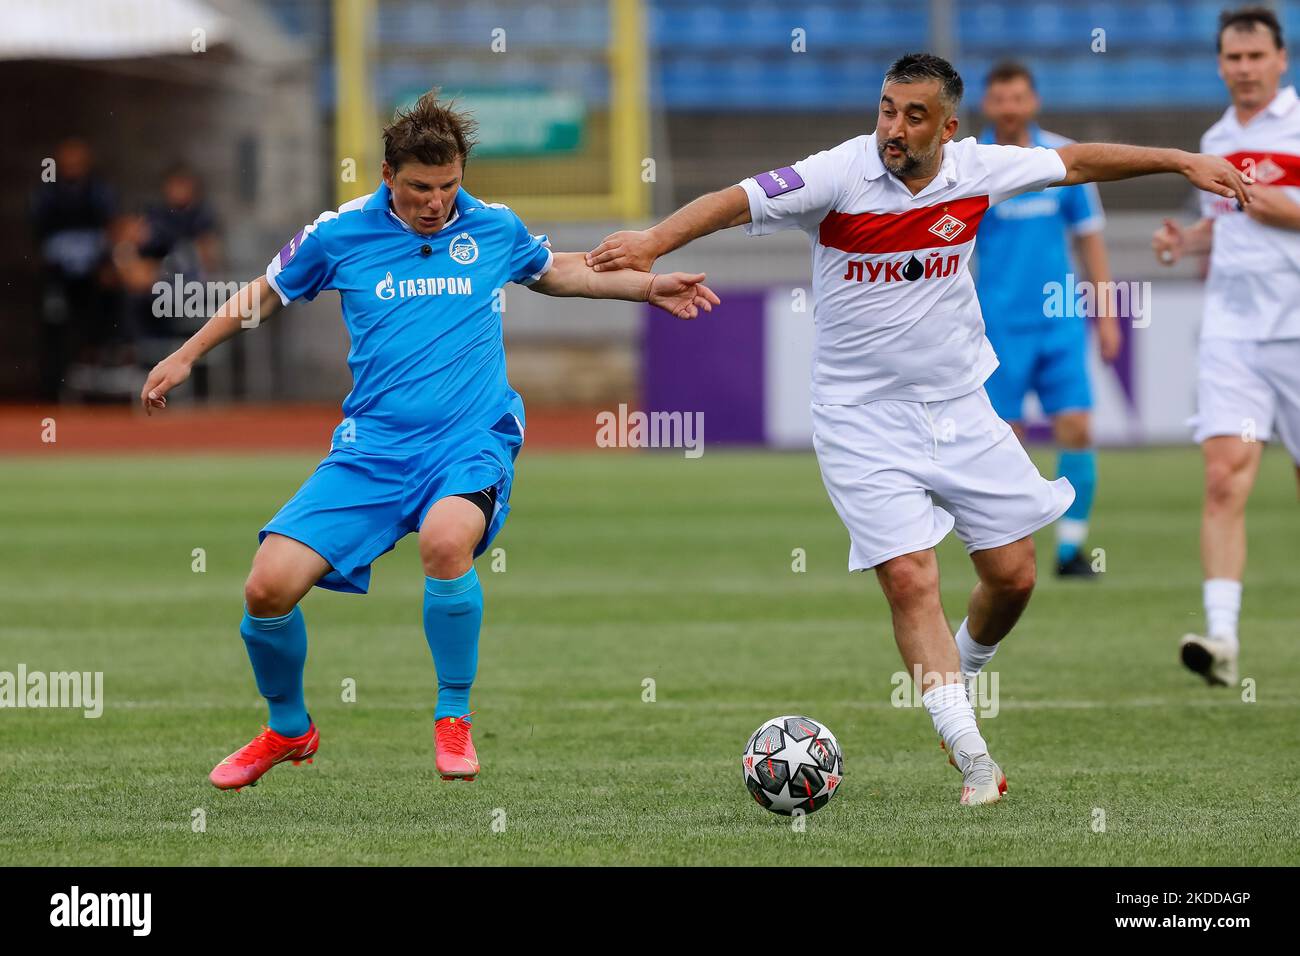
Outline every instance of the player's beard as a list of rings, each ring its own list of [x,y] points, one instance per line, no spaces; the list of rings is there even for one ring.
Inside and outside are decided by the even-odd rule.
[[[933,168],[940,146],[940,137],[936,136],[930,148],[923,152],[909,149],[906,144],[896,140],[878,141],[877,148],[882,163],[890,173],[901,179],[915,178],[924,175]],[[890,144],[902,151],[903,155],[897,159],[890,161],[885,151]]]

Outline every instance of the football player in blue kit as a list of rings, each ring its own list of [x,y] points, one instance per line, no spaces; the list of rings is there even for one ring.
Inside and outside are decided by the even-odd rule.
[[[1083,287],[1066,282],[1072,269],[1067,237],[1071,237],[1087,280],[1109,289],[1110,276],[1103,236],[1104,216],[1095,183],[1083,183],[1021,194],[990,209],[979,227],[977,288],[988,336],[1001,362],[984,385],[996,412],[1023,434],[1023,402],[1031,390],[1052,422],[1054,440],[1059,448],[1058,476],[1066,477],[1075,490],[1075,501],[1057,522],[1057,572],[1060,576],[1091,578],[1096,574],[1082,552],[1096,485],[1095,451],[1092,446],[1090,411],[1093,405],[1087,366],[1087,317],[1071,308],[1065,316],[1047,314],[1045,284],[1058,283],[1065,289]],[[992,124],[982,133],[980,142],[1058,148],[1072,141],[1041,129],[1035,122],[1039,103],[1030,71],[1019,63],[1007,62],[996,66],[987,77],[983,111]],[[1097,335],[1102,358],[1109,362],[1118,355],[1121,339],[1117,317],[1106,308],[1106,298],[1097,294]]]
[[[371,563],[408,533],[417,532],[424,573],[423,622],[438,682],[434,729],[437,772],[445,779],[473,780],[480,768],[470,733],[469,693],[476,673],[483,600],[473,561],[486,550],[506,519],[516,457],[524,439],[524,405],[507,380],[502,327],[502,289],[512,281],[548,295],[647,301],[679,318],[693,318],[720,302],[698,273],[594,272],[579,253],[553,253],[545,236],[533,236],[510,208],[481,201],[462,188],[463,167],[474,144],[474,120],[439,100],[434,89],[384,129],[383,183],[374,192],[323,214],[291,238],[260,276],[219,309],[193,337],[151,371],[140,395],[146,411],[165,408],[167,393],[187,379],[194,364],[216,346],[292,302],[336,289],[351,342],[348,363],[354,380],[328,454],[295,495],[260,531],[260,544],[244,589],[245,609],[240,629],[269,718],[261,734],[215,766],[209,779],[221,790],[252,785],[277,762],[310,760],[320,740],[304,701],[303,678],[308,639],[300,601],[314,586],[355,593],[368,591]]]

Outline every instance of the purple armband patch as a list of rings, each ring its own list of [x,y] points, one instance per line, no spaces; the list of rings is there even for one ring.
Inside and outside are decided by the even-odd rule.
[[[278,255],[280,266],[282,268],[286,267],[298,250],[304,238],[306,230],[302,229],[294,237],[289,240],[280,251]]]
[[[754,179],[763,189],[769,199],[804,187],[805,183],[801,176],[791,167],[784,167],[756,175]]]

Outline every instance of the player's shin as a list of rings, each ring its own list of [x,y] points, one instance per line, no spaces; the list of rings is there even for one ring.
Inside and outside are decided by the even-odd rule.
[[[307,639],[305,621],[300,607],[296,606],[288,614],[270,618],[253,617],[245,610],[240,629],[253,668],[258,690],[268,702],[269,712],[268,726],[283,737],[296,738],[309,731],[310,723],[304,700],[303,678],[307,649]]]
[[[483,611],[482,590],[475,570],[472,566],[465,574],[453,579],[426,578],[423,612],[425,634],[432,654],[438,681],[438,694],[435,712],[435,721],[447,717],[461,717],[469,713],[469,694],[476,674],[479,636]]]
[[[1066,477],[1075,490],[1075,500],[1057,523],[1058,563],[1064,564],[1071,562],[1079,552],[1086,539],[1090,514],[1096,486],[1096,457],[1094,449],[1064,449],[1059,453],[1058,466],[1058,477]]]
[[[968,617],[962,621],[955,636],[955,640],[960,658],[962,673],[969,675],[978,674],[988,663],[992,658],[997,650],[998,644],[986,645],[976,642],[970,633]]]
[[[1203,581],[1203,601],[1205,612],[1208,636],[1215,639],[1223,640],[1234,648],[1238,642],[1238,620],[1240,612],[1242,593],[1242,582],[1224,578],[1214,578]]]

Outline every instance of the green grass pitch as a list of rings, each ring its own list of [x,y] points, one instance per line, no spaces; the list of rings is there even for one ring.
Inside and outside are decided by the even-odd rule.
[[[323,744],[314,766],[281,766],[243,794],[218,793],[205,780],[211,765],[254,734],[265,715],[237,631],[243,582],[259,528],[315,464],[302,457],[101,458],[0,461],[0,669],[103,671],[106,706],[99,720],[68,710],[0,709],[0,857],[13,864],[1292,864],[1300,862],[1296,731],[1300,724],[1300,516],[1290,464],[1270,449],[1249,513],[1251,551],[1244,602],[1242,676],[1256,680],[1254,703],[1237,690],[1209,688],[1177,665],[1176,639],[1201,625],[1197,548],[1200,470],[1196,449],[1103,452],[1091,546],[1105,549],[1107,571],[1099,583],[1057,582],[1049,573],[1050,534],[1040,536],[1040,586],[1026,616],[997,657],[1002,711],[981,724],[1010,780],[1009,798],[992,808],[958,808],[959,778],[943,759],[924,710],[891,707],[891,676],[901,668],[874,577],[846,574],[847,541],[809,455],[710,452],[697,461],[666,453],[522,454],[510,522],[496,544],[506,552],[504,574],[478,562],[488,603],[474,703],[483,773],[475,783],[442,783],[434,774],[430,732],[434,677],[420,622],[421,573],[412,536],[377,563],[369,597],[315,591],[304,603],[310,638],[306,692]],[[789,820],[762,811],[743,789],[738,756],[749,734],[768,716],[800,712],[828,723],[845,748],[847,777],[835,800],[796,833]],[[974,575],[952,538],[941,547],[945,607],[955,624]],[[807,572],[792,572],[793,549],[805,549]],[[655,702],[642,701],[645,679],[655,681]],[[345,680],[355,681],[356,702],[343,702]],[[207,570],[191,569],[201,547]]]

